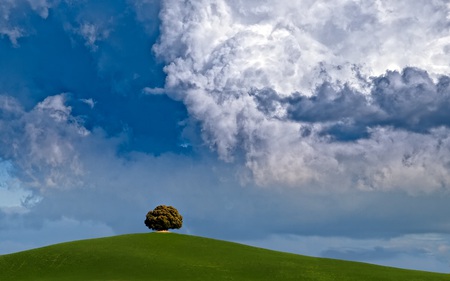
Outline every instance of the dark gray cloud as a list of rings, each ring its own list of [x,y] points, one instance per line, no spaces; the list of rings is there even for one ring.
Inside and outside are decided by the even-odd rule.
[[[275,109],[274,102],[287,107],[287,118],[292,120],[310,123],[325,123],[322,133],[332,136],[338,140],[354,140],[364,137],[368,137],[370,129],[379,126],[391,127],[419,133],[427,133],[432,129],[442,126],[449,127],[450,123],[450,114],[447,109],[450,104],[450,76],[441,76],[435,83],[426,71],[415,68],[405,68],[402,72],[390,71],[383,76],[372,78],[370,94],[361,93],[347,86],[337,89],[333,88],[333,85],[326,83],[317,89],[315,95],[308,97],[299,95],[289,98],[281,99],[273,92],[271,101],[258,99],[260,107],[266,112]]]
[[[374,87],[372,91],[372,95],[373,99],[376,104],[386,116],[379,121],[382,125],[386,125],[417,132],[428,132],[431,128],[435,128],[441,126],[449,127],[449,112],[447,109],[450,103],[450,86],[449,88],[450,77],[444,75],[435,83],[426,71],[413,68],[405,68],[402,73],[394,72],[388,72],[385,76],[374,79]]]

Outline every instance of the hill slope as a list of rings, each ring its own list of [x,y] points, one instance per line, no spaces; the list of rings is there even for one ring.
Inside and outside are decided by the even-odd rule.
[[[18,253],[0,256],[0,280],[4,281],[75,280],[116,280],[246,280],[317,280],[326,281],[330,280],[349,281],[392,280],[399,281],[440,280],[438,281],[450,280],[450,275],[398,269],[360,263],[309,257],[273,251],[227,242],[193,236],[168,233],[150,233],[148,234],[134,234],[64,243]]]

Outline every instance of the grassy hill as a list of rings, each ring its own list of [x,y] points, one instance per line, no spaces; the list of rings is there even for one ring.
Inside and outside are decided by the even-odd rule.
[[[169,233],[150,233],[146,234],[134,234],[64,243],[22,252],[0,256],[0,281],[43,280],[52,280],[59,281],[72,280],[81,281],[94,280],[98,281],[109,280],[113,281],[126,280],[134,281],[143,280],[270,280],[370,281],[390,280],[401,281],[437,280],[441,281],[450,280],[450,275],[398,269],[367,264],[329,259],[315,258],[273,251],[227,242],[193,236]]]

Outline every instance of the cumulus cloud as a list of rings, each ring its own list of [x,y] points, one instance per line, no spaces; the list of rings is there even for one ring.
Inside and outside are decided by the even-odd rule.
[[[204,140],[227,162],[242,157],[251,174],[250,179],[262,185],[277,183],[295,186],[352,188],[368,190],[389,190],[393,189],[433,191],[449,188],[450,178],[446,156],[450,154],[447,111],[449,91],[448,84],[450,69],[444,62],[450,58],[448,35],[449,5],[444,1],[387,2],[382,0],[375,3],[342,0],[331,3],[320,1],[266,1],[262,3],[223,0],[178,2],[169,0],[163,2],[160,16],[162,21],[160,42],[154,46],[154,52],[166,61],[166,92],[172,97],[185,103],[191,115],[202,123]]]

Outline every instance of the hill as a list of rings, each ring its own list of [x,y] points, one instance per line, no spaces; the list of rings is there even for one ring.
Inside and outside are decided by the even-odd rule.
[[[441,281],[450,280],[450,275],[392,268],[361,263],[303,256],[279,252],[228,242],[193,236],[170,233],[150,233],[146,234],[134,234],[70,242],[17,253],[0,256],[0,280],[5,281],[73,280],[79,281],[130,280],[217,280],[299,280],[378,281],[384,280],[407,281],[432,280]]]

